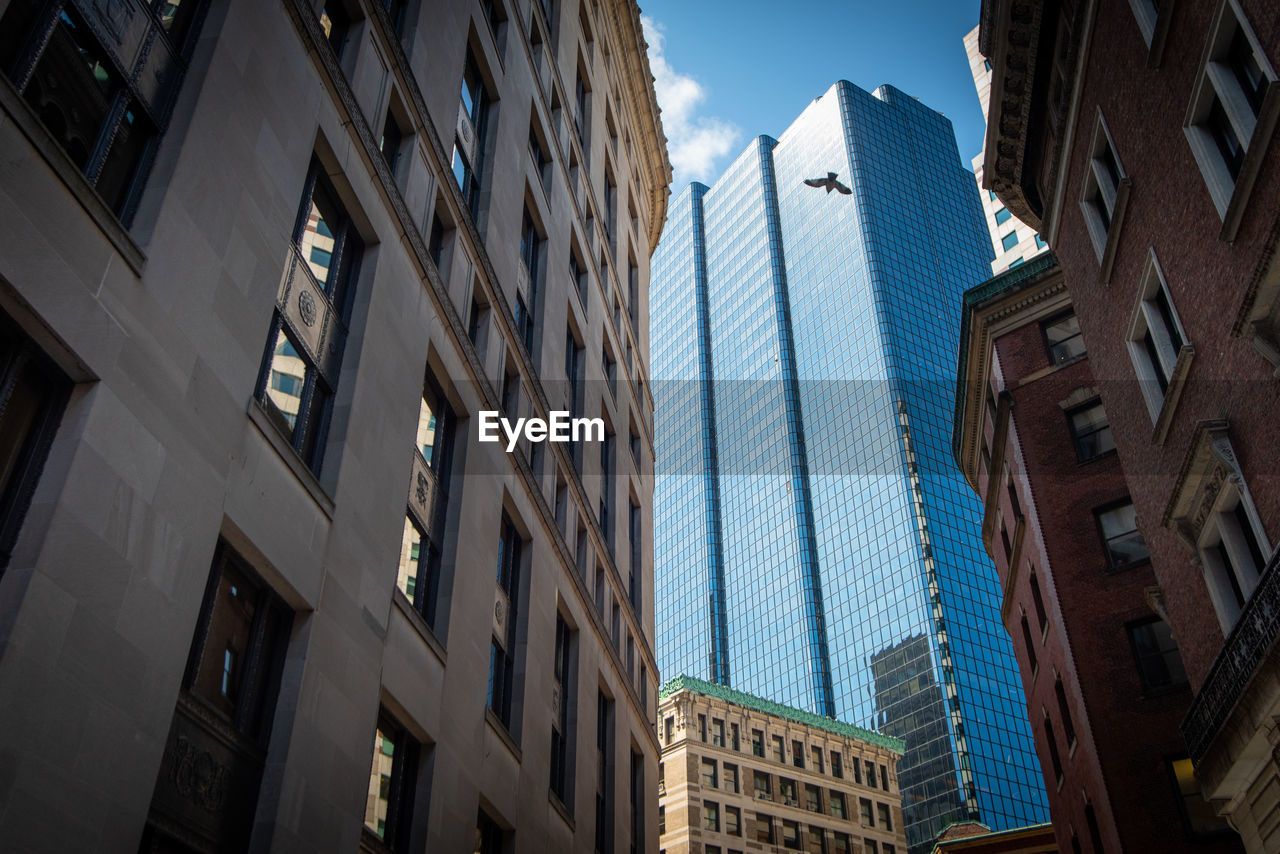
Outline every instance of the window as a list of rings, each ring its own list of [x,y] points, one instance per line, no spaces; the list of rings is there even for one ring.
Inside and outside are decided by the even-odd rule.
[[[597,706],[597,781],[595,805],[595,854],[612,854],[613,846],[613,787],[609,772],[613,741],[612,730],[612,702],[602,691],[598,689]]]
[[[1021,618],[1021,628],[1025,647],[1027,651],[1028,665],[1031,671],[1033,677],[1037,670],[1038,666],[1036,648],[1026,615],[1024,613]]]
[[[408,850],[414,785],[417,773],[418,746],[407,734],[403,727],[384,710],[380,710],[374,741],[368,793],[365,812],[364,826],[394,852]]]
[[[1158,617],[1127,626],[1128,635],[1144,691],[1158,691],[1181,686],[1187,683],[1187,676],[1175,641],[1169,625]]]
[[[876,768],[875,763],[869,760],[865,760],[866,780],[866,786],[874,788],[876,785]]]
[[[887,766],[883,764],[879,765],[881,788],[886,792],[890,790]]]
[[[715,760],[704,758],[701,761],[701,785],[710,788],[718,788],[718,779],[717,764]]]
[[[712,719],[712,745],[722,747],[724,746],[724,721],[721,719]]]
[[[36,3],[11,2],[0,23],[0,68],[80,174],[93,186],[105,204],[128,227],[162,135],[167,128],[192,50],[203,3],[193,0],[183,3],[149,0],[150,11],[93,4]],[[115,34],[123,25],[107,16],[127,15],[128,31],[116,38],[127,39],[130,49],[101,44],[97,34]]]
[[[1051,364],[1065,364],[1083,356],[1086,352],[1077,317],[1073,312],[1068,312],[1045,322],[1042,328],[1046,346]]]
[[[726,806],[725,811],[725,833],[734,836],[742,836],[741,821],[741,812],[740,808],[732,806]]]
[[[700,741],[705,743],[707,740],[707,720],[705,714],[698,714],[698,728]]]
[[[852,763],[852,767],[854,774],[855,784],[862,785],[861,762],[855,758]]]
[[[1047,247],[1047,243],[1038,232],[1034,236],[1035,245],[1037,249],[1042,249]]]
[[[1244,499],[1244,493],[1233,485],[1224,489],[1204,524],[1198,543],[1202,566],[1214,605],[1225,635],[1235,625],[1245,604],[1252,595],[1265,568],[1271,551],[1260,526],[1255,523]]]
[[[813,812],[822,812],[820,788],[807,783],[805,787],[806,797],[806,810]]]
[[[1160,13],[1163,11],[1167,12],[1171,3],[1158,0],[1129,0],[1144,41],[1148,48],[1148,67],[1156,67],[1159,63],[1170,15]]]
[[[833,831],[833,848],[834,854],[853,854],[850,836],[846,833],[838,831]],[[855,852],[858,854],[862,852]]]
[[[1078,462],[1082,463],[1087,462],[1115,450],[1115,446],[1108,420],[1102,404],[1098,400],[1067,411],[1067,416]]]
[[[877,818],[881,827],[888,831],[892,831],[891,811],[889,805],[882,803],[876,803]]]
[[[759,800],[771,801],[772,800],[770,775],[766,772],[754,771],[754,789],[755,797]]]
[[[550,156],[547,152],[547,146],[543,141],[543,135],[540,128],[531,120],[528,143],[530,157],[539,182],[549,195],[550,180],[552,173]]]
[[[1030,574],[1029,578],[1034,610],[1035,610],[1037,621],[1037,625],[1040,630],[1042,635],[1047,625],[1047,615],[1044,604],[1038,579],[1038,574],[1033,570]]]
[[[1150,555],[1141,533],[1137,530],[1136,512],[1131,502],[1127,499],[1108,508],[1103,508],[1095,511],[1096,520],[1104,542],[1109,570],[1114,572],[1124,570],[1147,561]]]
[[[1277,103],[1273,94],[1277,77],[1236,0],[1222,0],[1214,18],[1183,129],[1223,223],[1221,238],[1232,240],[1277,118]]]
[[[805,767],[804,746],[802,742],[797,740],[792,740],[792,762],[795,767],[803,769]]]
[[[1050,757],[1053,774],[1058,786],[1061,787],[1064,778],[1064,774],[1058,747],[1051,720],[1046,716],[1043,720],[1043,727],[1046,744]]]
[[[1003,235],[1001,242],[1003,251],[1010,251],[1018,245],[1019,241],[1016,231]]]
[[[674,716],[669,716],[664,720],[665,742],[668,746],[671,744],[674,738]]]
[[[772,817],[756,812],[756,841],[773,844],[775,839]]]
[[[724,789],[729,792],[736,793],[740,793],[739,780],[739,771],[738,766],[729,763],[725,763],[723,767]]]
[[[1226,819],[1216,814],[1213,807],[1202,793],[1199,781],[1195,778],[1193,764],[1189,758],[1183,757],[1169,760],[1169,770],[1182,817],[1187,830],[1194,836],[1214,834],[1229,829]]]
[[[861,825],[864,827],[875,827],[873,811],[873,804],[869,799],[861,798],[859,800]]]
[[[516,321],[517,329],[528,353],[534,354],[536,314],[539,310],[538,301],[540,263],[544,242],[527,207],[523,214],[520,247],[521,267],[518,271],[516,310]]]
[[[864,854],[877,854],[878,850],[876,841],[872,839],[864,839]]]
[[[318,160],[313,159],[305,183],[285,278],[280,288],[255,395],[268,417],[312,471],[319,472],[332,402],[340,371],[342,350],[363,244]]]
[[[583,71],[579,67],[575,82],[575,108],[573,118],[574,128],[581,146],[585,151],[589,148],[588,139],[590,99],[590,90],[587,85]]]
[[[1180,392],[1181,378],[1191,351],[1156,258],[1151,252],[1144,273],[1138,303],[1131,320],[1128,335],[1128,349],[1141,390],[1153,422],[1158,422],[1167,399],[1172,407]]]
[[[786,805],[791,806],[798,806],[797,790],[795,781],[787,778],[779,777],[779,791],[782,802]]]
[[[29,503],[70,392],[71,383],[51,361],[4,315],[0,313],[0,575],[8,564]]]
[[[1107,126],[1099,110],[1096,118],[1089,162],[1079,204],[1085,220],[1085,224],[1101,268],[1101,281],[1106,284],[1110,279],[1110,272],[1131,182],[1120,162]]]
[[[785,819],[782,822],[782,843],[785,848],[796,850],[800,850],[800,838],[799,827],[796,821]]]
[[[393,112],[389,107],[386,114],[379,142],[379,148],[391,173],[395,175],[401,152],[406,135],[397,121]]]
[[[772,736],[773,750],[774,760],[780,763],[785,763],[785,742],[783,737],[779,735]]]
[[[832,751],[830,756],[831,760],[831,770],[832,776],[839,779],[843,779],[842,761],[842,757],[840,753],[836,751]]]
[[[456,419],[441,389],[432,376],[427,376],[419,409],[415,444],[420,456],[415,468],[409,506],[405,519],[396,586],[423,617],[429,627],[436,629],[442,562],[441,556],[448,502],[448,472]]]
[[[765,756],[764,741],[764,733],[760,730],[752,730],[752,751],[753,755],[763,758]]]
[[[1066,741],[1069,748],[1076,743],[1076,734],[1061,677],[1055,681],[1055,696],[1057,701]]]
[[[819,774],[824,773],[823,752],[821,747],[812,745],[811,750],[813,770]]]
[[[833,817],[840,819],[846,819],[846,805],[845,796],[842,792],[831,790],[829,794],[830,810]]]
[[[491,656],[488,689],[488,707],[508,731],[512,730],[515,659],[519,600],[523,559],[523,540],[505,510],[501,519],[496,576],[497,585],[495,611],[496,616],[491,646]]]
[[[576,250],[571,250],[570,255],[569,268],[570,276],[575,285],[575,289],[584,312],[588,309],[588,293],[589,280],[587,275],[578,259]]]
[[[502,854],[505,846],[505,839],[506,835],[500,827],[481,809],[478,814],[477,825],[475,836],[475,854]]]
[[[452,170],[465,202],[473,217],[478,219],[484,155],[490,99],[473,54],[468,46],[460,97],[460,110],[452,157]]]
[[[584,359],[585,346],[580,343],[572,328],[567,330],[566,347],[566,377],[569,383],[569,409],[571,418],[581,417],[583,413],[583,388],[585,368]],[[580,475],[582,471],[582,442],[573,442],[571,446],[573,460]]]
[[[554,715],[552,724],[550,789],[564,807],[571,812],[573,803],[572,792],[573,764],[571,760],[570,747],[574,742],[572,727],[575,716],[569,714],[572,699],[574,652],[577,636],[560,613],[556,614],[556,639],[553,666],[555,700],[553,704]]]
[[[719,832],[720,828],[720,818],[719,805],[713,802],[704,801],[702,805],[703,829],[708,831]]]
[[[262,778],[293,613],[225,541],[217,542],[198,616],[155,790],[151,814],[163,811],[179,795],[170,783],[189,771],[189,759],[207,753],[219,757],[225,779],[237,782],[224,790],[224,820],[211,829],[205,824],[189,829],[217,850],[247,850],[259,785]],[[148,834],[166,835],[152,825]]]
[[[1012,216],[1011,212],[1006,207],[1001,207],[996,211],[994,216],[996,224],[999,225],[1011,220]]]
[[[337,57],[341,58],[351,26],[351,17],[341,0],[326,0],[321,9],[319,21],[326,38]]]

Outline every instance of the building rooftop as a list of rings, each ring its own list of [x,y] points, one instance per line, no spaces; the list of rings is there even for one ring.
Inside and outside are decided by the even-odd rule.
[[[905,744],[903,740],[860,727],[774,702],[721,685],[710,683],[684,674],[669,680],[659,688],[658,699],[664,700],[682,691],[687,691],[722,700],[752,710],[825,731],[842,737],[858,739],[900,754],[905,752]]]

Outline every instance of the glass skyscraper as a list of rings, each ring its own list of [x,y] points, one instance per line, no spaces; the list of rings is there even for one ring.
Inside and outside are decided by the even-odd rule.
[[[899,768],[909,843],[920,851],[951,822],[974,816],[996,830],[1044,821],[1048,814],[1010,641],[1000,624],[1000,586],[980,540],[982,509],[956,469],[950,453],[960,296],[965,288],[989,277],[991,249],[972,175],[962,166],[949,120],[889,85],[868,93],[842,80],[811,104],[779,138],[757,137],[711,188],[694,183],[677,195],[653,263],[651,306],[656,433],[655,558],[659,664],[665,677],[686,673],[905,739],[908,750]],[[832,173],[851,194],[805,183]]]

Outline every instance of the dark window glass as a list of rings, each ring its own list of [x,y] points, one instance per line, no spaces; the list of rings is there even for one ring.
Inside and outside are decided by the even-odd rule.
[[[346,9],[339,0],[327,0],[320,13],[320,25],[336,56],[341,57],[351,25],[351,18]]]
[[[1061,782],[1063,775],[1063,767],[1061,761],[1060,754],[1052,722],[1046,717],[1043,721],[1043,730],[1047,748],[1050,755],[1051,765],[1055,780]]]
[[[1068,747],[1076,742],[1076,735],[1065,691],[1060,677],[1055,683],[1055,694],[1063,727],[1064,735]]]
[[[1144,690],[1158,690],[1180,686],[1186,684],[1187,678],[1177,645],[1168,624],[1158,618],[1128,626],[1128,633]]]
[[[1011,212],[1006,208],[1002,207],[995,212],[995,221],[998,225],[1009,221],[1012,217]]]
[[[318,161],[313,159],[306,181],[284,285],[280,288],[256,395],[271,420],[312,470],[318,473],[331,406],[340,366],[351,299],[363,245]],[[314,352],[299,342],[310,340],[307,330],[333,322],[334,329],[326,353]]]
[[[612,729],[612,702],[602,691],[598,691],[597,702],[597,726],[596,735],[597,757],[597,771],[595,809],[595,854],[613,854],[613,784],[609,773],[613,742]]]
[[[752,730],[752,752],[755,756],[763,758],[765,754],[764,749],[764,735],[762,731],[758,730]]]
[[[504,847],[505,835],[501,828],[481,809],[478,815],[474,848],[475,854],[502,854]]]
[[[1222,102],[1218,97],[1214,96],[1205,124],[1222,158],[1229,174],[1233,181],[1237,179],[1243,164],[1245,153],[1244,143],[1239,139]]]
[[[1136,525],[1136,511],[1130,502],[1127,501],[1109,508],[1095,511],[1098,524],[1105,545],[1109,570],[1120,571],[1149,560],[1149,553],[1145,542]]]
[[[478,217],[486,133],[490,99],[473,56],[469,47],[460,94],[462,115],[466,117],[466,122],[459,121],[459,134],[455,138],[452,166],[455,177],[472,216]]]
[[[1085,462],[1115,450],[1115,446],[1108,420],[1102,405],[1097,401],[1071,410],[1067,413],[1073,442],[1079,462]]]
[[[488,706],[509,731],[512,726],[512,713],[515,663],[514,658],[517,643],[518,599],[522,561],[523,541],[510,519],[504,511],[501,521],[496,577],[497,585],[505,601],[500,605],[504,614],[501,631],[496,631],[492,639],[488,694]]]
[[[0,314],[0,574],[7,565],[70,391],[71,383],[12,322]]]
[[[1016,231],[1005,235],[1002,239],[1002,248],[1006,251],[1013,249],[1019,242]]]
[[[553,673],[558,701],[553,706],[554,714],[552,728],[552,755],[550,788],[567,810],[572,810],[571,786],[573,769],[569,760],[569,745],[574,743],[570,729],[571,718],[569,711],[571,700],[571,650],[576,633],[571,630],[562,616],[557,612],[556,625],[556,641],[553,666]]]
[[[1077,317],[1072,312],[1047,321],[1042,327],[1051,364],[1060,364],[1073,360],[1086,353]]]
[[[1226,819],[1216,814],[1214,808],[1203,795],[1199,781],[1195,778],[1193,764],[1188,757],[1169,760],[1169,768],[1182,816],[1187,830],[1195,836],[1214,834],[1229,830]]]
[[[94,33],[110,33],[120,25],[98,19],[108,13],[93,5],[80,5],[14,0],[0,19],[0,66],[77,169],[95,187],[105,203],[126,225],[130,222],[159,137],[168,124],[176,94],[182,82],[191,46],[190,29],[202,4],[193,0],[158,3],[154,14],[143,12],[130,15],[128,31],[119,36],[125,43],[109,51]]]
[[[1255,116],[1259,114],[1268,82],[1254,50],[1242,28],[1238,25],[1229,46],[1226,60]]]
[[[379,143],[380,150],[390,170],[394,174],[397,166],[401,147],[405,137],[404,131],[400,127],[393,114],[388,110]]]

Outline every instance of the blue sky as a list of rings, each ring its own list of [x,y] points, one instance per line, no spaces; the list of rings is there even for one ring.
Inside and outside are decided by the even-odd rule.
[[[888,82],[947,116],[954,125],[964,166],[981,150],[984,124],[964,50],[962,37],[977,24],[980,0],[789,0],[785,4],[720,0],[644,0],[642,13],[675,173],[675,193],[691,179],[711,183],[752,137],[760,134],[779,135],[806,106],[838,79],[846,79],[869,91]]]

